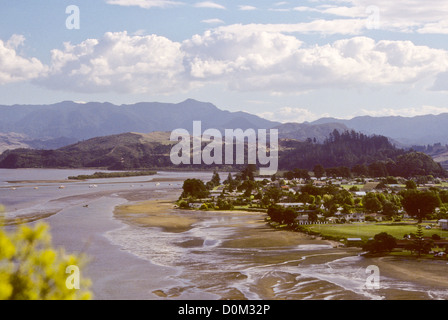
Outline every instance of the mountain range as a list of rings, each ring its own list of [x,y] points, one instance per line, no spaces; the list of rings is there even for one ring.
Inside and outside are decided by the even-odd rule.
[[[171,131],[180,127],[191,132],[193,121],[198,120],[202,121],[202,129],[215,128],[222,131],[226,129],[268,129],[275,128],[279,130],[279,137],[304,141],[309,138],[322,143],[335,129],[341,132],[351,130],[368,134],[384,135],[399,147],[439,143],[448,144],[448,114],[431,115],[412,117],[377,117],[363,116],[347,120],[332,118],[322,118],[310,123],[281,123],[268,120],[246,112],[233,112],[221,110],[211,103],[188,99],[179,103],[144,102],[125,105],[95,102],[83,103],[68,101],[47,105],[22,105],[0,106],[0,153],[5,150],[18,148],[53,149],[91,138],[131,132],[140,132]]]
[[[189,99],[177,104],[152,102],[153,103],[138,103],[130,105],[116,105],[109,103],[100,103],[96,102],[82,103],[67,101],[50,105],[24,105],[0,106],[0,132],[6,133],[11,132],[24,134],[35,139],[53,139],[63,137],[80,140],[101,136],[130,132],[171,131],[178,128],[182,128],[192,131],[193,120],[201,120],[203,129],[215,128],[220,130],[238,128],[246,129],[250,128],[257,129],[262,128],[269,129],[281,123],[269,121],[245,112],[232,112],[221,110],[212,104]]]
[[[448,113],[444,113],[437,115],[424,115],[412,117],[392,116],[381,117],[361,116],[346,120],[333,118],[322,118],[310,123],[312,125],[318,125],[332,123],[337,123],[342,124],[356,131],[368,134],[376,134],[386,136],[396,141],[405,146],[433,144],[437,143],[448,144]]]
[[[312,170],[316,164],[320,164],[326,168],[329,175],[331,171],[338,176],[362,175],[367,176],[383,177],[389,175],[407,177],[422,175],[432,175],[438,177],[446,177],[448,173],[428,155],[420,152],[406,151],[393,146],[387,138],[382,136],[369,136],[353,131],[346,131],[342,133],[336,130],[323,142],[319,143],[309,139],[302,141],[291,139],[279,139],[278,168],[282,170],[307,169]],[[233,164],[207,163],[195,164],[190,160],[189,164],[173,164],[171,158],[172,148],[178,142],[170,140],[171,132],[152,132],[148,134],[134,133],[125,133],[93,138],[54,150],[41,150],[25,149],[9,150],[0,155],[0,168],[106,168],[112,170],[157,169],[173,169],[242,170],[245,164]],[[190,137],[190,149],[194,138]],[[235,144],[232,149],[237,149]]]

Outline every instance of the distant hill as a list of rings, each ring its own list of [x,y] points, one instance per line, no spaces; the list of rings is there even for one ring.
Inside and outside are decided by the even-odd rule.
[[[275,127],[279,132],[279,137],[287,139],[292,139],[304,141],[308,139],[315,140],[318,142],[322,142],[335,130],[342,132],[349,130],[346,125],[339,123],[333,123],[315,124],[315,125],[307,123],[286,123]]]
[[[170,159],[170,152],[172,147],[176,142],[169,141],[170,132],[154,132],[149,134],[127,133],[93,138],[54,150],[35,150],[25,149],[9,150],[0,155],[0,168],[84,168],[88,167],[103,168],[114,170],[149,169],[159,168],[182,169],[190,168],[197,169],[225,169],[221,166],[191,165],[174,166]],[[292,139],[281,139],[279,151],[279,170],[291,170],[296,168],[311,170],[316,164],[320,164],[327,168],[332,167],[346,167],[365,166],[367,173],[375,176],[392,175],[410,176],[415,175],[424,175],[445,176],[446,172],[428,156],[422,153],[410,152],[397,148],[391,144],[386,137],[378,136],[369,136],[351,131],[340,132],[335,129],[323,143],[316,143],[311,140],[305,141],[300,141]],[[227,166],[226,168],[240,169],[242,166]]]
[[[113,104],[93,102],[83,104],[67,101],[50,105],[24,105],[0,106],[0,132],[14,132],[27,135],[33,139],[57,139],[63,137],[77,141],[102,136],[131,132],[171,131],[178,128],[183,128],[192,131],[193,120],[202,120],[202,129],[215,128],[220,130],[241,128],[245,129],[250,128],[257,129],[261,128],[268,129],[278,125],[278,122],[273,122],[245,112],[232,112],[221,110],[212,104],[189,99],[177,104],[152,102],[118,106]]]
[[[413,149],[417,151],[422,152],[431,156],[434,160],[435,161],[439,163],[446,169],[448,169],[448,146],[447,144],[443,145],[441,143],[437,143],[433,145],[416,146],[412,146]]]
[[[7,150],[17,149],[21,148],[38,149],[56,149],[68,145],[77,141],[76,139],[72,139],[63,137],[59,138],[43,140],[37,139],[33,139],[24,134],[14,133],[0,133],[0,154]]]
[[[448,113],[437,115],[427,115],[411,117],[392,116],[384,117],[377,117],[365,116],[357,117],[348,120],[332,118],[322,118],[311,123],[312,124],[320,124],[337,123],[342,124],[353,130],[369,134],[376,134],[386,136],[395,140],[407,146],[439,143],[448,144]]]
[[[167,132],[181,127],[192,133],[192,122],[199,119],[202,123],[202,129],[215,128],[222,132],[226,129],[269,129],[274,128],[279,129],[279,138],[305,141],[309,139],[318,142],[323,142],[333,130],[343,132],[350,129],[369,135],[379,135],[387,137],[392,144],[400,148],[437,143],[448,144],[448,114],[431,115],[412,117],[376,117],[364,116],[346,120],[331,118],[323,118],[310,123],[281,123],[267,120],[245,112],[233,112],[222,110],[210,103],[189,99],[179,103],[144,102],[125,105],[117,105],[97,102],[81,103],[66,101],[49,105],[24,105],[0,106],[0,154],[5,150],[20,148],[45,149],[57,149],[75,142],[100,137],[132,132]],[[446,158],[438,157],[443,160],[447,164]]]
[[[22,134],[12,133],[0,133],[0,154],[5,151],[8,150],[22,148],[30,148],[30,146],[23,141],[26,139],[26,136]]]
[[[421,152],[409,151],[395,147],[391,143],[387,137],[375,135],[369,136],[353,131],[346,131],[340,134],[336,129],[323,143],[303,142],[299,142],[292,140],[283,142],[284,151],[279,154],[279,167],[290,170],[294,168],[313,169],[315,165],[319,164],[326,168],[337,168],[344,167],[349,168],[358,175],[375,176],[373,177],[392,176],[411,177],[418,176],[431,175],[441,177],[447,176],[447,172],[427,154]]]
[[[126,133],[101,137],[93,138],[54,150],[42,150],[20,149],[7,151],[0,156],[0,167],[5,168],[75,168],[100,167],[119,170],[132,169],[147,167],[162,167],[171,165],[169,154],[171,148],[169,138],[169,133],[159,133],[155,133],[146,135],[135,133]]]
[[[14,132],[8,141],[4,133],[3,144],[0,136],[0,155],[4,150],[19,148],[46,149],[54,149],[71,144],[75,142],[101,136],[106,136],[130,132],[162,132],[171,131],[178,128],[183,128],[192,133],[192,122],[199,119],[202,123],[202,129],[215,128],[223,132],[226,129],[268,129],[275,128],[279,130],[279,137],[304,141],[309,138],[322,142],[334,128],[341,132],[349,129],[345,125],[338,123],[329,123],[314,125],[307,123],[288,123],[284,124],[267,120],[245,112],[232,112],[221,110],[212,104],[189,99],[177,104],[170,103],[144,102],[128,105],[118,105],[97,102],[81,103],[66,101],[50,105],[26,105],[0,106],[0,132]]]

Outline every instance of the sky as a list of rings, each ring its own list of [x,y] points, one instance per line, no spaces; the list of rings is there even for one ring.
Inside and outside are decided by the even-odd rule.
[[[312,121],[322,117],[350,118],[365,115],[373,116],[439,114],[448,111],[448,2],[440,0],[318,0],[296,1],[234,0],[222,1],[144,0],[20,0],[2,0],[0,4],[0,105],[50,104],[68,100],[82,102],[96,101],[123,104],[152,101],[177,103],[190,98],[215,104],[220,110],[245,111],[279,122],[297,122]]]

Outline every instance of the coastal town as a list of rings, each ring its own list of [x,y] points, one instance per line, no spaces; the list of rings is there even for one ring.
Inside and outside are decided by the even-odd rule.
[[[407,179],[398,177],[344,177],[331,175],[331,170],[326,170],[317,166],[314,171],[303,170],[285,171],[270,177],[257,176],[255,170],[248,167],[240,172],[234,173],[222,173],[214,172],[212,179],[206,183],[194,178],[184,182],[183,192],[177,203],[177,208],[208,211],[225,210],[238,210],[250,212],[266,212],[266,222],[272,227],[280,229],[303,232],[328,239],[340,241],[345,245],[363,246],[374,238],[376,234],[389,233],[396,239],[394,248],[406,248],[417,239],[428,242],[426,249],[418,252],[445,258],[448,245],[448,209],[448,181],[444,178],[429,176],[420,176]],[[226,174],[226,179],[222,180],[221,176]]]

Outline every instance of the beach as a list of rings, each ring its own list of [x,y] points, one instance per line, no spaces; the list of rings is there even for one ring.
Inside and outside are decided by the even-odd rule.
[[[409,258],[388,256],[380,257],[364,257],[360,248],[344,247],[339,243],[296,232],[277,230],[265,224],[266,213],[235,211],[205,211],[176,209],[174,204],[181,192],[182,180],[192,176],[202,176],[205,180],[212,174],[200,173],[161,173],[141,184],[130,181],[118,180],[106,181],[96,189],[88,189],[88,183],[67,185],[67,189],[43,193],[55,195],[42,208],[60,208],[51,215],[35,215],[35,222],[43,221],[49,224],[54,247],[63,247],[67,253],[81,253],[89,256],[89,262],[80,274],[92,281],[93,298],[101,300],[122,299],[134,300],[173,299],[201,300],[206,299],[295,300],[312,299],[356,300],[375,299],[397,300],[428,299],[447,299],[448,283],[445,276],[447,268],[446,261],[428,261]],[[366,288],[367,268],[372,265],[377,266],[380,272],[380,289]],[[18,192],[25,192],[25,188],[32,190],[32,185],[27,185]],[[17,212],[24,212],[19,202]]]
[[[177,198],[141,201],[116,207],[114,214],[116,218],[133,227],[151,229],[161,237],[171,235],[161,242],[164,246],[173,245],[173,252],[177,252],[180,260],[173,258],[176,254],[165,253],[155,258],[140,252],[142,258],[155,261],[162,265],[170,265],[179,271],[178,278],[192,282],[202,289],[198,292],[216,293],[219,299],[391,299],[405,300],[438,299],[446,296],[448,284],[444,277],[448,266],[443,261],[431,262],[399,257],[363,257],[361,249],[343,247],[340,243],[321,239],[296,232],[275,230],[266,225],[263,213],[234,211],[202,211],[173,209],[173,201]],[[382,286],[379,290],[370,290],[366,288],[366,268],[373,265],[379,267]],[[157,289],[159,297],[170,298],[169,290]],[[181,291],[178,286],[174,292],[195,292],[191,287],[185,286]]]

